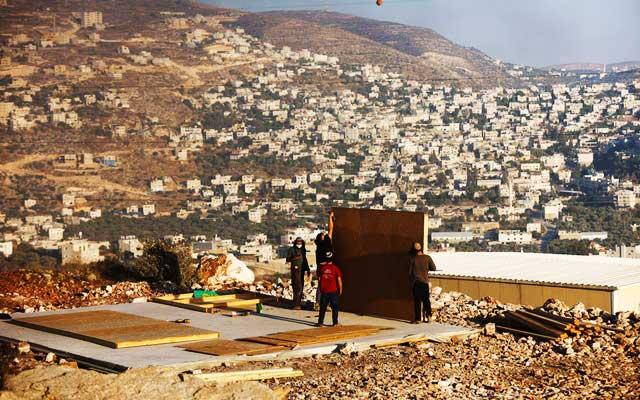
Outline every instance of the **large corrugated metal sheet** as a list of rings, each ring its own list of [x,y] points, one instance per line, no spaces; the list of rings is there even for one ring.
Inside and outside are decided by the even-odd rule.
[[[430,253],[437,267],[438,271],[431,273],[435,277],[453,277],[525,283],[537,283],[551,285],[561,285],[581,287],[604,288],[612,290],[623,287],[634,285],[640,285],[640,260],[607,257],[525,253],[486,253]]]
[[[464,293],[476,299],[488,296],[505,303],[526,305],[535,307],[543,305],[550,298],[558,299],[570,306],[579,302],[589,307],[597,307],[609,312],[616,311],[612,304],[612,293],[617,293],[623,290],[613,290],[605,288],[592,288],[564,285],[546,285],[542,283],[524,283],[468,278],[437,276],[439,277],[431,277],[431,284],[441,287],[446,291],[452,291]],[[640,288],[640,286],[631,286],[630,289]]]

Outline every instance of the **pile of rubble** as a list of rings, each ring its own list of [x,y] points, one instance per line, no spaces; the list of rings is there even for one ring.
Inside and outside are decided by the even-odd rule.
[[[552,328],[560,333],[557,338],[547,338],[552,340],[551,349],[559,354],[568,355],[580,352],[609,352],[622,351],[630,355],[637,354],[640,347],[640,313],[622,312],[611,314],[599,308],[586,308],[581,302],[570,307],[555,299],[551,299],[538,309],[525,309],[522,305],[505,304],[488,297],[476,301],[465,294],[454,292],[443,292],[441,288],[435,286],[432,290],[432,302],[437,322],[446,323],[463,326],[473,326],[478,327],[494,323],[509,326],[508,321],[517,318],[519,314],[532,315],[538,314],[547,319]],[[537,341],[531,340],[534,344],[550,334],[529,335],[516,333],[524,329],[512,329],[511,332],[518,338],[536,337]]]
[[[553,344],[520,338],[507,334],[494,337],[482,336],[452,343],[424,343],[414,346],[397,347],[347,355],[336,354],[298,361],[289,365],[305,371],[305,376],[285,383],[291,389],[289,399],[343,399],[387,398],[390,394],[394,398],[472,399],[557,398],[639,398],[640,361],[637,357],[622,352],[606,353],[583,353],[567,356],[554,352]]]
[[[479,300],[476,300],[467,295],[457,292],[445,292],[439,287],[433,287],[431,290],[431,301],[434,312],[434,318],[436,322],[446,323],[459,326],[476,327],[489,321],[497,315],[500,315],[507,311],[514,311],[522,307],[520,305],[508,304],[504,304],[490,297],[486,297]]]
[[[262,280],[246,287],[247,290],[285,299],[293,299],[293,291],[290,279],[277,278],[275,281]],[[315,302],[316,294],[318,283],[316,279],[305,279],[303,291],[303,301],[311,302]]]
[[[3,273],[3,278],[0,282],[0,313],[25,312],[35,312],[96,305],[123,303],[139,298],[151,296],[154,292],[147,282],[114,282],[99,278],[93,273],[66,271],[49,271],[37,272],[26,270],[17,270]]]

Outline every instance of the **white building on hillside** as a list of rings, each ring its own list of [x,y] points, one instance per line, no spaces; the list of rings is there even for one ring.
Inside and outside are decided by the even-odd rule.
[[[615,193],[615,203],[617,208],[633,208],[636,206],[637,202],[636,194],[630,190],[620,190]]]
[[[301,237],[307,244],[312,243],[315,239],[316,235],[322,231],[320,230],[312,230],[308,228],[296,228],[294,229],[288,229],[285,234],[281,236],[280,244],[287,246],[290,246],[297,237]]]
[[[431,241],[454,243],[465,242],[471,241],[478,237],[474,232],[431,232]]]
[[[256,262],[266,263],[271,262],[273,258],[273,249],[271,245],[246,244],[241,246],[240,247],[240,255],[252,255],[256,257]]]
[[[81,24],[83,28],[95,27],[103,24],[103,16],[102,12],[96,11],[85,11],[81,13]]]
[[[500,230],[498,236],[498,241],[504,244],[511,243],[522,244],[526,244],[531,243],[532,239],[532,234],[529,232],[525,232],[517,230]]]
[[[100,244],[96,242],[90,242],[86,240],[72,240],[62,244],[60,248],[62,265],[71,264],[87,264],[102,261],[104,258],[100,256],[99,252]]]
[[[49,240],[58,241],[63,240],[64,234],[64,228],[55,227],[51,227],[48,231]]]

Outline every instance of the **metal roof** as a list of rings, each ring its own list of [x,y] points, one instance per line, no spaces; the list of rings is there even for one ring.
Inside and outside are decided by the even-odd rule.
[[[435,277],[452,277],[485,280],[505,281],[519,283],[526,283],[600,288],[613,289],[640,284],[640,259],[630,259],[607,257],[528,253],[489,252],[455,253],[443,253],[431,252],[430,254],[438,270],[430,274]]]

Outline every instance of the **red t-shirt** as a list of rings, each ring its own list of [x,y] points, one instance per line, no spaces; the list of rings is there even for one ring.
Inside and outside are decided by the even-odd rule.
[[[340,270],[337,266],[332,263],[320,264],[319,282],[320,284],[320,293],[333,293],[338,291],[338,278],[342,279],[342,274]]]

